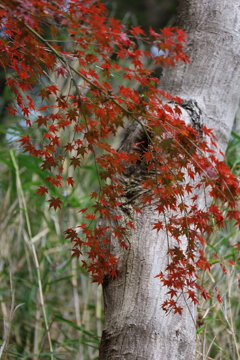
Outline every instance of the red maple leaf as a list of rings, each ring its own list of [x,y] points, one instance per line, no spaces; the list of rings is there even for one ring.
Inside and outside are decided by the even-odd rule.
[[[161,221],[157,221],[159,222],[152,224],[155,226],[152,228],[157,230],[158,233],[161,229],[163,229],[164,228],[162,222]]]
[[[95,219],[97,217],[93,214],[88,214],[84,216],[86,219],[91,220]]]
[[[71,159],[70,157],[70,165],[73,165],[74,167],[75,170],[77,166],[80,167],[81,165],[80,158],[76,157],[72,157]]]
[[[42,196],[47,193],[48,193],[48,189],[47,188],[43,186],[38,186],[40,187],[36,190],[36,194],[40,194]]]
[[[68,183],[68,185],[73,187],[74,186],[74,182],[73,177],[69,177],[66,179]]]
[[[51,199],[47,201],[50,202],[49,209],[52,207],[54,208],[55,211],[58,207],[59,208],[61,209],[61,203],[63,203],[60,199],[60,198],[51,197]]]

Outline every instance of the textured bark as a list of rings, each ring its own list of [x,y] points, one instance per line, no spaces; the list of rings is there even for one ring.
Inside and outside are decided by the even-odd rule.
[[[239,102],[240,86],[240,2],[233,0],[180,0],[180,4],[178,14],[177,25],[187,33],[187,52],[190,56],[191,64],[179,64],[176,69],[170,69],[166,71],[161,81],[161,87],[173,95],[177,95],[184,99],[194,99],[202,110],[204,117],[204,122],[209,128],[213,128],[215,133],[218,138],[220,147],[223,152],[226,148]]]
[[[142,207],[143,215],[135,214],[132,209],[132,201],[138,201],[140,189],[139,184],[144,173],[144,168],[133,169],[128,168],[122,180],[126,187],[126,201],[119,211],[127,220],[131,219],[134,223],[136,230],[130,230],[125,240],[129,245],[128,251],[121,249],[117,243],[111,241],[111,249],[120,260],[118,270],[118,278],[114,280],[106,278],[103,285],[105,312],[105,324],[100,347],[100,360],[193,360],[195,351],[195,337],[196,329],[195,325],[196,307],[183,298],[178,300],[184,309],[182,316],[171,313],[167,315],[161,309],[161,305],[165,299],[166,291],[155,276],[165,269],[167,262],[167,250],[168,246],[166,236],[163,232],[152,231],[152,223],[158,219],[158,215],[148,206]],[[187,50],[191,59],[191,64],[181,64],[174,69],[167,70],[161,82],[161,87],[172,94],[179,96],[185,100],[183,111],[185,119],[191,120],[193,125],[200,122],[215,130],[221,150],[225,151],[239,101],[240,87],[240,4],[235,0],[180,0],[178,26],[185,30],[188,36],[188,43]],[[143,135],[138,125],[132,124],[120,148],[125,151]]]

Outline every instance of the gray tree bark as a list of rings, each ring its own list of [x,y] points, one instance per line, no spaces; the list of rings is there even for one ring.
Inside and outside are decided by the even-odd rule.
[[[134,214],[131,201],[126,202],[119,211],[126,220],[131,219],[136,229],[129,232],[124,240],[129,244],[129,250],[124,250],[115,242],[111,241],[111,249],[120,260],[118,268],[118,277],[114,280],[106,279],[103,286],[105,313],[105,323],[100,348],[100,360],[193,360],[195,356],[196,312],[196,306],[183,297],[178,300],[183,309],[183,316],[171,312],[167,315],[161,309],[161,305],[166,298],[166,290],[155,276],[165,269],[167,262],[167,241],[165,232],[157,232],[152,230],[152,224],[159,218],[150,206],[141,208],[142,214]],[[240,3],[235,0],[180,0],[177,21],[177,25],[187,33],[187,52],[190,56],[191,64],[180,64],[175,68],[169,68],[165,73],[161,81],[161,88],[183,99],[187,105],[183,111],[186,120],[194,124],[196,111],[201,115],[199,120],[208,127],[213,129],[219,141],[219,149],[225,151],[239,101],[240,86]],[[133,199],[137,202],[140,191],[139,182],[140,170],[136,169],[131,175],[124,174],[122,179],[126,187],[126,199]],[[121,146],[121,150],[127,150],[143,136],[137,125],[132,124]]]

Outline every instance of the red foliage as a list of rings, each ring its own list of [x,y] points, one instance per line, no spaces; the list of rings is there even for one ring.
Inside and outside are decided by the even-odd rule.
[[[150,54],[137,48],[136,37],[140,36],[143,41],[150,41],[139,26],[128,30],[113,18],[108,19],[104,4],[97,1],[83,0],[49,2],[44,0],[2,0],[0,7],[1,28],[0,47],[0,64],[9,74],[7,83],[14,93],[15,105],[9,106],[9,113],[15,115],[21,113],[31,126],[31,111],[37,114],[36,126],[44,131],[41,147],[28,136],[22,136],[19,141],[25,152],[43,159],[42,168],[52,174],[45,178],[47,186],[40,186],[36,192],[43,195],[48,193],[48,188],[61,187],[65,179],[69,186],[75,187],[73,177],[63,175],[63,164],[66,160],[73,171],[81,168],[85,155],[92,153],[99,171],[100,191],[91,194],[91,198],[96,200],[93,210],[84,216],[86,223],[65,231],[66,238],[73,243],[72,256],[80,257],[83,245],[87,245],[89,262],[83,261],[83,265],[97,283],[101,283],[105,274],[115,277],[118,261],[103,244],[108,244],[110,232],[125,250],[129,252],[129,244],[122,240],[129,228],[134,229],[134,224],[130,221],[124,226],[115,211],[122,203],[124,188],[117,178],[124,170],[124,164],[135,164],[144,159],[148,167],[149,175],[141,186],[149,192],[141,197],[143,204],[153,204],[161,219],[153,224],[153,229],[166,233],[175,240],[175,245],[167,251],[171,260],[164,274],[159,274],[160,281],[168,288],[169,299],[163,304],[163,309],[174,308],[175,313],[181,314],[182,310],[176,303],[179,292],[184,291],[193,302],[197,303],[196,288],[206,300],[210,295],[197,284],[197,269],[210,269],[202,250],[198,251],[199,241],[204,245],[204,236],[213,230],[213,220],[218,227],[224,226],[224,218],[221,208],[215,204],[198,207],[199,194],[205,192],[215,201],[225,205],[226,211],[225,217],[236,220],[240,228],[240,213],[237,209],[237,198],[240,191],[238,182],[224,162],[219,160],[219,152],[211,129],[202,126],[202,135],[181,120],[180,99],[158,89],[158,79],[142,64]],[[162,66],[173,66],[179,61],[190,62],[183,50],[185,35],[182,30],[175,28],[166,28],[159,33],[149,30],[158,48],[164,51],[167,56],[159,56],[151,60]],[[142,124],[148,137],[149,145],[141,156],[134,149],[129,153],[115,151],[105,140],[115,136],[120,126],[124,128],[125,118]],[[69,95],[63,95],[58,87],[51,82],[40,87],[42,76],[51,71],[58,77],[70,77],[73,90]],[[53,37],[63,30],[67,32],[73,49],[45,39],[43,34],[50,31]],[[106,219],[114,219],[119,223],[114,227],[97,227],[94,231],[87,225],[100,215]],[[136,83],[141,90],[120,83],[117,89],[111,86],[111,77],[118,77]],[[60,198],[50,197],[49,207],[58,210],[63,202]],[[64,130],[73,135],[65,144],[61,135]],[[179,245],[184,237],[188,243],[186,251],[181,250]],[[125,59],[131,64],[127,67],[113,59]],[[141,205],[135,207],[135,212],[141,214]],[[176,106],[169,106],[166,101],[172,101]],[[169,219],[164,222],[166,211]],[[81,228],[81,239],[77,234]],[[33,95],[38,91],[38,99]],[[81,209],[81,214],[89,209]]]

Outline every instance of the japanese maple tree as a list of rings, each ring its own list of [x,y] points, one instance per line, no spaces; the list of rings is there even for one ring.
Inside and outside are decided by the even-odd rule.
[[[91,154],[99,178],[99,189],[88,196],[95,201],[93,207],[78,209],[83,223],[65,231],[66,239],[72,243],[72,256],[81,257],[83,246],[87,247],[88,261],[83,261],[83,265],[98,284],[117,277],[120,258],[112,251],[111,243],[116,242],[125,253],[132,249],[127,235],[137,229],[132,216],[123,216],[122,211],[131,205],[131,211],[141,216],[143,209],[149,208],[158,215],[151,225],[153,231],[164,233],[169,241],[168,252],[163,255],[169,258],[165,270],[154,274],[167,289],[165,301],[161,305],[164,310],[182,314],[182,306],[178,304],[178,297],[183,294],[197,304],[197,290],[206,300],[211,295],[198,282],[198,269],[210,270],[210,265],[204,255],[205,237],[216,227],[224,227],[224,219],[234,219],[240,227],[240,214],[237,203],[240,190],[238,181],[221,158],[225,155],[219,150],[213,131],[202,124],[187,123],[182,116],[182,109],[187,107],[185,100],[161,90],[158,78],[154,77],[154,66],[173,67],[179,62],[189,63],[189,57],[184,53],[185,33],[177,27],[163,29],[158,33],[150,29],[148,37],[140,27],[125,28],[119,21],[109,17],[104,4],[98,1],[86,0],[58,1],[30,0],[15,0],[10,2],[2,0],[0,4],[1,30],[0,45],[0,65],[7,73],[7,83],[14,95],[14,102],[7,108],[10,114],[23,116],[27,126],[37,127],[41,136],[40,143],[26,134],[19,141],[24,152],[42,159],[41,169],[48,171],[45,182],[36,189],[36,193],[47,198],[49,209],[59,210],[64,202],[64,196],[57,198],[53,190],[66,184],[71,187],[75,187],[76,177],[69,175],[68,169],[81,172],[85,157]],[[138,47],[137,38],[148,44],[154,43],[164,54],[154,58],[149,52]],[[126,129],[126,137],[132,140],[116,149],[111,145],[111,140],[118,135],[121,128]],[[54,73],[57,79],[63,77],[69,78],[71,85],[69,93],[63,93],[57,81],[52,80],[48,73]],[[67,46],[57,38],[65,32],[70,40]],[[152,62],[153,71],[145,67],[146,59]],[[94,230],[90,225],[93,220],[101,218]],[[111,78],[119,79],[118,86],[112,84]],[[221,301],[220,294],[216,291],[217,300]]]
[[[31,112],[35,110],[38,114],[34,124],[43,131],[41,147],[28,136],[24,136],[19,140],[25,152],[44,159],[41,168],[49,170],[45,185],[38,188],[35,192],[41,195],[50,193],[52,187],[61,187],[63,181],[74,187],[74,179],[64,174],[64,163],[79,169],[86,153],[93,153],[99,177],[99,192],[89,195],[96,200],[93,211],[83,217],[87,220],[76,228],[66,229],[66,238],[73,242],[73,255],[79,257],[83,243],[89,247],[89,263],[83,263],[96,282],[101,283],[105,274],[116,277],[117,260],[105,245],[110,241],[105,231],[110,230],[123,247],[128,249],[128,245],[121,240],[128,227],[133,228],[132,222],[125,223],[114,213],[125,201],[124,187],[120,180],[121,174],[140,163],[144,164],[147,177],[142,182],[143,194],[140,199],[142,206],[152,203],[162,218],[152,225],[158,231],[163,229],[176,240],[176,245],[168,250],[172,262],[167,267],[167,273],[158,275],[164,285],[168,286],[171,300],[178,295],[178,290],[187,287],[189,296],[196,302],[196,268],[210,268],[201,249],[197,252],[199,240],[204,246],[204,236],[213,230],[214,222],[219,226],[224,226],[222,209],[217,205],[209,204],[203,210],[197,207],[196,189],[207,191],[211,197],[225,205],[226,216],[239,222],[240,212],[235,208],[239,189],[238,182],[229,169],[218,157],[219,152],[212,131],[203,126],[198,131],[181,120],[180,99],[158,89],[158,79],[152,76],[153,71],[143,67],[143,57],[152,57],[150,53],[137,48],[135,40],[140,35],[146,42],[150,42],[140,27],[126,29],[116,20],[107,17],[105,6],[101,2],[77,1],[51,3],[43,1],[17,1],[1,5],[2,30],[1,45],[1,65],[8,72],[7,83],[13,90],[16,102],[8,108],[10,114],[22,113],[28,126],[32,126]],[[177,61],[190,61],[183,51],[185,35],[179,28],[166,28],[158,34],[150,29],[150,35],[157,46],[168,54],[153,59],[154,63],[164,66],[174,66]],[[125,126],[125,119],[138,123],[146,138],[133,146],[129,151],[117,151],[105,140],[112,136],[116,136],[118,129]],[[41,83],[41,77],[48,70],[56,72],[57,76],[69,76],[72,82],[72,93],[62,95],[57,85],[42,85],[38,92],[45,105],[36,107],[33,94],[36,84]],[[47,41],[43,36],[43,24],[55,36],[64,28],[72,39],[71,51],[65,51],[56,43]],[[101,215],[105,219],[118,219],[118,226],[100,227],[90,231],[88,222]],[[119,83],[118,89],[113,89],[109,80],[118,74],[136,84],[134,88]],[[49,208],[61,208],[62,199],[49,196]],[[188,247],[185,253],[177,246],[181,241],[181,237],[188,237]],[[70,129],[71,135],[67,144],[61,142],[61,133]],[[132,65],[127,68],[112,59],[129,59]],[[170,299],[164,305],[174,306],[176,311],[182,312]],[[140,206],[136,206],[134,211],[141,212]],[[167,220],[165,213],[171,211]],[[186,195],[190,201],[189,205],[185,199]],[[85,213],[89,208],[79,210]],[[77,235],[81,228],[82,236]]]

